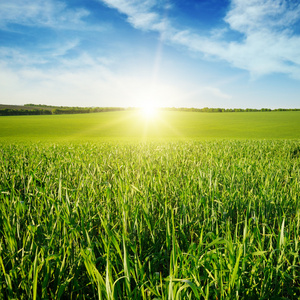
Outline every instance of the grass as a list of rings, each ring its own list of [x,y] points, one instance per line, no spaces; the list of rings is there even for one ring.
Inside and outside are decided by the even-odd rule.
[[[3,144],[0,151],[0,299],[297,299],[300,292],[299,248],[300,224],[300,140],[242,140],[190,141],[159,142],[118,144],[114,142],[62,144]]]
[[[299,112],[217,113],[161,112],[157,119],[145,119],[135,112],[108,112],[103,114],[0,117],[0,299],[222,299],[297,299],[300,292],[299,246],[300,240],[300,133]]]
[[[76,142],[101,141],[118,140],[135,141],[167,139],[175,140],[184,139],[278,139],[300,139],[300,112],[264,112],[220,113],[166,112],[160,112],[157,118],[152,120],[145,119],[136,112],[126,111],[124,112],[112,112],[91,114],[71,115],[29,116],[9,116],[0,118],[0,141],[10,143],[18,141],[25,142]]]

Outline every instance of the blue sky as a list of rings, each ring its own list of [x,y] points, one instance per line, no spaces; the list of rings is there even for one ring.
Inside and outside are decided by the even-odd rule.
[[[142,106],[146,104],[171,107],[278,108],[300,108],[300,2],[292,0],[105,0],[11,0],[0,2],[0,104],[23,104],[28,103],[73,106]]]

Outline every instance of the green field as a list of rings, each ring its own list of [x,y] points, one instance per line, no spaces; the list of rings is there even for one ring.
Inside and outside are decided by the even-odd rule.
[[[300,117],[300,112],[218,113],[161,112],[159,119],[145,120],[135,112],[114,112],[101,114],[9,117],[0,117],[0,299],[219,299],[298,299],[300,292]]]
[[[105,139],[121,140],[170,139],[225,139],[229,138],[238,139],[300,139],[300,111],[290,112],[264,112],[220,113],[174,112],[159,112],[157,118],[153,119],[146,119],[137,112],[129,111],[123,112],[113,112],[89,114],[65,115],[35,116],[9,116],[0,118],[0,141],[16,142],[17,141],[49,141],[56,142],[97,141],[102,141]]]

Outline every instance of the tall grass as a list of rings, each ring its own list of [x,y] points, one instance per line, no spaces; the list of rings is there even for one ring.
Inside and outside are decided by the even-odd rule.
[[[0,299],[276,299],[296,299],[300,293],[299,246],[300,208],[300,141],[215,141],[214,142],[134,143],[119,145],[112,143],[75,145],[2,145],[0,153]]]

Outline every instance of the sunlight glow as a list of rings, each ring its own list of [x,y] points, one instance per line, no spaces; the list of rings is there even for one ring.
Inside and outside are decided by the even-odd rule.
[[[147,119],[152,119],[156,117],[157,113],[157,108],[153,106],[149,105],[143,105],[145,106],[141,107],[140,111],[143,117]]]
[[[134,80],[124,83],[124,95],[130,102],[130,107],[136,107],[143,108],[145,111],[153,107],[167,107],[178,106],[180,102],[186,94],[186,92],[179,89],[173,85],[166,84],[162,82],[157,83],[150,80],[145,79],[141,79],[136,81]]]

